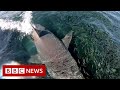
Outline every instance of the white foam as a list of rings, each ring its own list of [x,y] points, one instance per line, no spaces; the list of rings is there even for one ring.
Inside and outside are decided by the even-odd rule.
[[[7,29],[12,30],[17,30],[21,32],[23,32],[27,34],[30,34],[32,30],[31,22],[32,18],[32,11],[25,11],[24,13],[23,11],[22,18],[23,20],[21,21],[23,22],[10,20],[0,19],[0,28],[3,30],[9,30]]]
[[[26,11],[23,16],[23,20],[21,24],[22,28],[22,32],[29,33],[31,33],[32,29],[31,23],[32,17],[32,11]]]

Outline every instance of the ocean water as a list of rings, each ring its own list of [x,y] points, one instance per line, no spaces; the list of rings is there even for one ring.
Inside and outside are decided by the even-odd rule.
[[[85,78],[96,79],[94,78],[101,79],[119,79],[120,77],[120,12],[118,11],[31,11],[27,12],[19,11],[0,11],[0,65],[4,64],[4,63],[12,61],[16,61],[23,64],[28,64],[29,59],[32,59],[31,55],[36,54],[36,47],[35,49],[34,44],[31,39],[32,38],[26,37],[25,36],[25,35],[30,33],[31,31],[31,24],[40,24],[55,34],[60,40],[70,31],[74,31],[73,38],[69,48],[69,50],[72,55],[75,59],[78,64],[79,67]]]

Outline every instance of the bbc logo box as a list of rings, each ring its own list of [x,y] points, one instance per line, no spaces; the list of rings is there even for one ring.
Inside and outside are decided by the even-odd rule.
[[[44,65],[3,65],[2,70],[3,72],[3,76],[38,76],[45,77],[46,75],[46,66]]]

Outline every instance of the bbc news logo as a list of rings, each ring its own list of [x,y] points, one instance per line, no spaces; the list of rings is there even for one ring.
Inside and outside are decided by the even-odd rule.
[[[36,76],[45,77],[46,75],[46,69],[45,65],[3,65],[2,69],[3,67],[3,76]]]

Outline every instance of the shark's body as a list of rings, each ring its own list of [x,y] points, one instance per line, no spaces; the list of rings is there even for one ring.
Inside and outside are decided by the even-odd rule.
[[[69,37],[66,36],[64,40],[63,38],[63,42],[59,40],[56,36],[49,31],[44,29],[45,30],[41,30],[41,26],[40,26],[33,28],[33,30],[32,34],[31,34],[35,44],[38,52],[38,56],[41,58],[39,59],[42,64],[45,64],[50,75],[52,77],[56,79],[83,79],[83,78],[82,74],[81,74],[76,62],[75,62],[74,58],[73,58],[68,50],[69,42]],[[40,35],[37,34],[36,30],[40,30]]]

